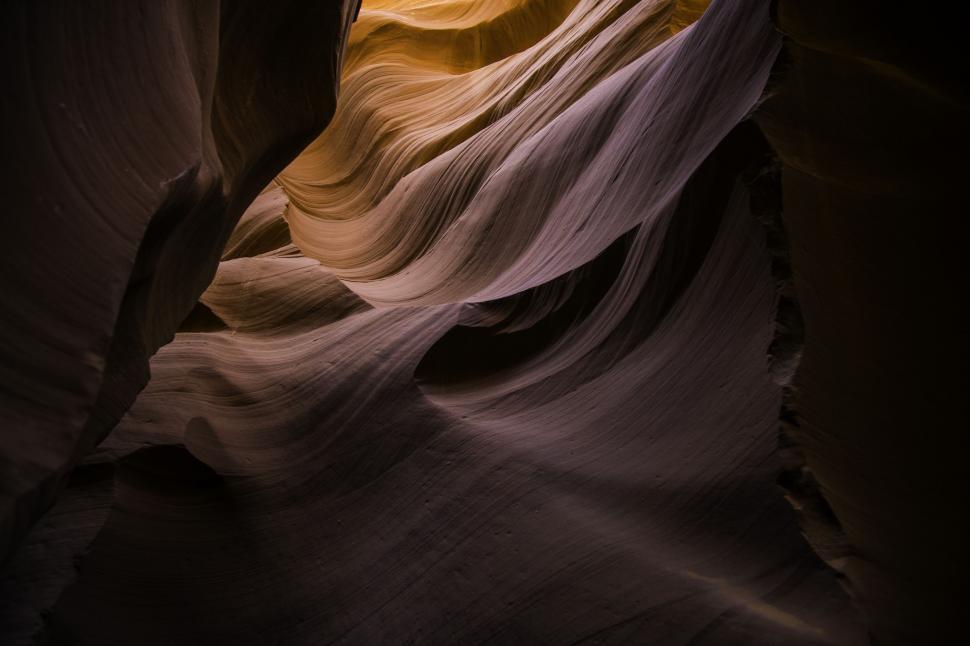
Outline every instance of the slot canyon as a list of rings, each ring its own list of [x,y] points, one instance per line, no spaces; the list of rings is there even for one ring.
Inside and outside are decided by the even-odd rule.
[[[0,247],[0,643],[61,645],[581,644],[897,646],[968,643],[960,612],[970,603],[965,523],[967,342],[962,263],[970,97],[960,56],[963,21],[939,7],[857,0],[4,0],[2,35],[3,214]]]

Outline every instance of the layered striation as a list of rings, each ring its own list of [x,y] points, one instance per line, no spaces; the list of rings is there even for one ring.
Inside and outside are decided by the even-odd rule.
[[[287,2],[270,5],[203,3],[13,3],[2,46],[11,70],[3,122],[23,124],[9,139],[12,219],[0,258],[4,307],[0,395],[5,427],[2,458],[4,567],[0,627],[5,643],[92,644],[441,644],[841,644],[906,643],[957,635],[949,613],[960,540],[946,533],[955,484],[906,467],[928,459],[902,429],[925,419],[943,427],[956,396],[927,375],[955,335],[894,304],[898,293],[950,322],[954,253],[935,255],[944,231],[900,226],[917,205],[952,206],[954,150],[915,173],[908,157],[929,158],[965,112],[965,95],[925,57],[912,55],[877,26],[855,41],[861,9],[795,0],[388,0]],[[898,146],[884,145],[904,107],[917,110],[919,127]],[[903,247],[936,279],[929,290],[894,261]],[[902,322],[891,329],[871,325],[891,315]]]
[[[26,530],[49,506],[74,465],[112,429],[149,379],[148,358],[174,334],[214,275],[221,250],[237,219],[266,183],[323,128],[334,110],[342,52],[357,3],[350,0],[315,2],[288,0],[270,6],[176,2],[73,3],[69,2],[6,2],[1,55],[5,65],[2,106],[5,231],[0,240],[0,291],[4,298],[0,344],[0,425],[4,429],[0,457],[0,558],[6,559]]]
[[[5,585],[31,590],[14,608],[16,635],[60,643],[728,643],[855,644],[865,632],[832,572],[813,555],[775,484],[779,388],[770,374],[767,352],[775,333],[777,294],[762,219],[778,203],[770,148],[748,117],[759,104],[781,44],[764,2],[691,2],[559,0],[406,3],[366,1],[347,45],[340,97],[331,125],[257,195],[252,183],[282,156],[258,162],[246,152],[250,135],[282,139],[258,123],[228,118],[232,102],[218,103],[211,140],[225,174],[217,193],[226,204],[252,203],[230,232],[208,241],[225,247],[214,279],[171,341],[151,360],[151,381],[109,437],[83,459],[56,506],[32,532],[11,564]],[[244,177],[238,197],[225,197],[234,177]],[[223,35],[244,28],[223,14]],[[258,50],[243,50],[233,60],[250,61]]]
[[[461,19],[441,10],[438,3],[399,14],[366,11],[350,44],[344,82],[344,109],[338,109],[333,126],[282,173],[278,180],[292,200],[287,218],[295,243],[371,303],[399,305],[494,300],[540,285],[593,259],[615,239],[638,224],[656,219],[675,201],[686,179],[762,94],[765,71],[777,49],[766,25],[738,24],[738,40],[706,40],[677,32],[675,19],[687,10],[671,2],[588,2],[561,4],[575,8],[540,39],[533,36],[536,14],[512,2],[505,13],[491,15],[478,38],[496,38],[513,51],[497,62],[467,51]],[[443,45],[399,37],[398,30],[425,20],[427,29],[458,31]],[[511,48],[519,21],[528,24],[520,48]]]

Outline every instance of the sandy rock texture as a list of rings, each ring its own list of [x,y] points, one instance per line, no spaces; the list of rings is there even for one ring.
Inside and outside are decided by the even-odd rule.
[[[214,274],[222,248],[237,219],[261,189],[326,124],[334,110],[342,52],[356,3],[351,1],[300,2],[287,0],[269,5],[209,2],[123,2],[87,4],[53,1],[5,3],[2,42],[5,87],[2,100],[5,231],[0,238],[0,291],[4,300],[0,349],[0,425],[3,429],[0,457],[0,552],[6,557],[32,522],[49,507],[72,467],[111,430],[149,379],[148,358],[173,335]]]
[[[955,644],[962,548],[952,520],[959,507],[959,360],[941,369],[942,356],[966,356],[955,286],[958,236],[913,217],[940,218],[955,206],[968,99],[942,46],[914,49],[896,38],[905,16],[865,3],[787,0],[283,0],[271,4],[218,2],[10,3],[2,43],[7,92],[2,99],[5,146],[0,387],[3,569],[0,573],[0,637],[11,644]]]

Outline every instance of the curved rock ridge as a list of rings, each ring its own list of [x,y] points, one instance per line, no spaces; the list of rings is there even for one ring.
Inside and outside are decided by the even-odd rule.
[[[549,348],[489,379],[471,382],[451,377],[435,356],[463,326],[483,323],[479,305],[371,308],[318,265],[295,254],[290,244],[257,256],[225,260],[203,301],[226,329],[181,334],[153,359],[151,385],[87,465],[117,464],[111,508],[81,561],[79,575],[52,607],[46,635],[52,643],[165,643],[195,639],[239,643],[389,643],[426,642],[569,643],[583,638],[613,643],[742,643],[861,644],[863,631],[834,577],[808,549],[776,488],[775,428],[779,397],[763,357],[773,331],[774,293],[761,226],[751,213],[743,171],[762,164],[766,148],[753,126],[736,129],[690,180],[662,235],[641,225],[591,264],[536,291],[568,292],[510,337],[550,323],[549,341],[585,348],[570,366],[549,367],[561,353]],[[573,308],[567,326],[554,320]],[[291,304],[308,316],[288,316]],[[604,324],[604,311],[620,311]]]
[[[961,22],[873,0],[426,0],[76,3],[16,0],[4,6],[4,229],[0,254],[0,505],[0,642],[16,644],[410,644],[953,644],[964,638],[960,603],[968,571],[962,526],[966,333],[961,293],[962,191],[970,102],[958,52]]]
[[[0,426],[3,430],[0,458],[0,560],[5,560],[25,531],[48,507],[73,466],[110,431],[148,380],[148,357],[171,338],[213,277],[221,250],[237,219],[266,183],[323,128],[334,110],[342,53],[357,0],[285,1],[272,4],[169,1],[97,3],[23,1],[5,2],[0,54],[5,63],[2,107],[5,226],[0,253],[0,292],[3,296],[0,336]]]
[[[726,0],[706,2],[547,0],[399,2],[365,2],[350,36],[337,111],[329,128],[253,199],[225,243],[215,276],[173,340],[151,359],[151,381],[109,437],[84,458],[54,509],[35,527],[9,567],[3,590],[29,590],[3,617],[10,636],[52,644],[273,643],[443,643],[862,644],[866,631],[835,576],[811,551],[776,484],[779,389],[766,356],[775,333],[777,296],[763,224],[762,184],[771,186],[772,151],[749,118],[760,102],[782,41],[771,25],[767,0]]]
[[[501,298],[548,281],[594,258],[605,246],[637,224],[652,221],[675,200],[684,183],[722,137],[751,109],[760,95],[779,42],[763,19],[764,7],[746,2],[734,12],[718,3],[703,17],[708,29],[673,32],[676,2],[583,1],[543,39],[501,60],[460,74],[419,64],[431,54],[410,54],[436,43],[396,41],[395,32],[374,26],[363,41],[350,40],[343,98],[331,127],[279,176],[279,181],[293,201],[287,215],[294,241],[307,256],[317,258],[370,303],[409,305]],[[366,5],[361,25],[384,19],[390,27],[407,18],[380,12],[369,20]],[[462,55],[461,40],[446,46],[444,58]],[[707,38],[709,31],[735,32],[734,40]],[[387,38],[390,47],[363,44]],[[487,35],[506,37],[497,27]]]

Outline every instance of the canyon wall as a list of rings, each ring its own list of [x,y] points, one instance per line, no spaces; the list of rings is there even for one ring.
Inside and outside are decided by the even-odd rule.
[[[789,0],[562,0],[298,2],[272,3],[11,3],[4,29],[7,225],[0,276],[5,303],[0,341],[4,569],[0,582],[0,633],[11,643],[462,643],[859,644],[954,643],[960,634],[954,604],[965,567],[954,519],[960,507],[959,359],[964,356],[954,229],[968,101],[946,38],[925,30],[900,39],[913,17],[872,4]]]
[[[792,386],[786,432],[802,457],[795,498],[808,501],[809,537],[829,562],[845,573],[877,644],[959,643],[963,638],[962,620],[955,608],[968,568],[960,515],[967,488],[962,473],[965,423],[959,403],[967,381],[962,367],[968,355],[960,250],[967,228],[960,224],[970,101],[959,64],[957,24],[883,3],[781,0],[774,7],[776,24],[788,37],[778,66],[779,84],[757,118],[783,163],[784,221],[790,236],[795,288],[804,318],[804,348]]]
[[[2,43],[5,88],[2,101],[5,228],[0,251],[0,291],[4,300],[0,358],[0,423],[3,428],[0,477],[0,553],[6,558],[25,531],[48,507],[73,466],[110,432],[149,379],[148,358],[170,339],[213,277],[222,249],[239,216],[268,181],[326,125],[335,107],[342,51],[357,2],[347,0],[312,2],[285,0],[270,6],[175,1],[84,4],[52,1],[5,3]]]

